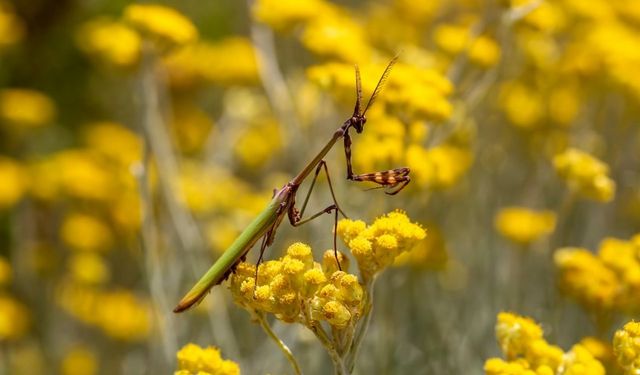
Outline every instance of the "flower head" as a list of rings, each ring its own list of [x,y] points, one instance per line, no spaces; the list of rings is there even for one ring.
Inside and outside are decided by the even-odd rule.
[[[426,234],[425,230],[417,224],[411,223],[406,214],[400,211],[394,211],[375,220],[373,224],[362,229],[362,224],[345,219],[341,220],[338,225],[338,234],[347,244],[357,261],[361,273],[364,279],[368,280],[388,266],[392,264],[396,257],[402,253],[411,250],[416,243],[425,238]]]
[[[162,47],[169,47],[183,45],[195,41],[198,36],[198,31],[190,20],[176,10],[165,6],[154,4],[133,4],[128,6],[124,11],[124,19],[136,29],[153,40],[158,41]]]
[[[515,242],[526,245],[536,240],[541,237],[550,233],[554,230],[556,221],[556,215],[551,211],[536,211],[521,207],[508,207],[500,210],[495,219],[495,226],[499,233],[505,237]]]
[[[211,346],[204,348],[192,343],[189,343],[181,348],[176,355],[178,362],[178,370],[173,374],[178,375],[240,375],[240,370],[238,364],[230,360],[226,360],[222,359],[219,349]]]
[[[288,248],[285,256],[277,260],[268,261],[260,265],[256,278],[255,266],[241,262],[230,278],[230,288],[236,302],[244,308],[274,314],[277,318],[286,322],[299,322],[308,326],[324,321],[336,329],[343,329],[356,322],[362,313],[362,303],[364,299],[364,292],[356,276],[337,270],[333,251],[326,251],[332,259],[325,261],[331,265],[328,269],[313,260],[310,246],[300,243],[295,243]],[[341,265],[344,270],[348,269],[348,264],[341,258]]]

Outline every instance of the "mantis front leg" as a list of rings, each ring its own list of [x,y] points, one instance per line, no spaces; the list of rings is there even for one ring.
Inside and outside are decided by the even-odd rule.
[[[409,175],[410,171],[409,167],[404,167],[383,171],[361,174],[353,174],[351,158],[351,139],[348,130],[344,135],[344,146],[347,165],[347,179],[354,181],[365,181],[377,183],[382,187],[386,188],[385,193],[389,195],[395,195],[405,187],[411,180]]]

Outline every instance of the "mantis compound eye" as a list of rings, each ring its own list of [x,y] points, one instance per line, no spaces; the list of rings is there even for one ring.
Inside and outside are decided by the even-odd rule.
[[[361,133],[363,131],[364,125],[366,122],[366,117],[363,116],[358,118],[354,121],[354,128],[355,128],[357,133]]]

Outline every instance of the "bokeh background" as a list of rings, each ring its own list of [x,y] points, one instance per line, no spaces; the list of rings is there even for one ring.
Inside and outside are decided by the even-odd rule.
[[[395,197],[344,179],[346,168],[340,142],[326,158],[339,202],[350,217],[367,221],[397,208],[425,227],[429,237],[378,279],[373,319],[355,372],[362,374],[482,374],[485,359],[501,355],[493,331],[497,312],[510,311],[535,318],[545,330],[546,338],[566,350],[581,341],[615,374],[623,371],[613,364],[610,350],[613,331],[640,313],[640,226],[640,2],[636,0],[429,0],[327,1],[323,0],[161,1],[162,9],[124,0],[0,0],[0,374],[135,374],[174,373],[177,351],[187,343],[220,347],[223,357],[238,362],[243,374],[290,373],[289,363],[243,309],[234,306],[226,288],[218,286],[198,308],[178,316],[170,312],[182,295],[267,203],[274,191],[300,171],[352,112],[355,98],[354,64],[360,65],[365,99],[370,95],[383,69],[395,54],[400,56],[383,92],[369,111],[364,133],[352,134],[355,173],[410,166],[412,183]],[[330,373],[330,360],[311,334],[299,325],[274,322],[274,329],[290,346],[307,374]],[[319,254],[332,247],[332,216],[326,215],[299,229],[284,223],[266,257],[277,258],[292,241],[306,242]],[[312,212],[331,203],[325,177],[321,177],[310,203]]]

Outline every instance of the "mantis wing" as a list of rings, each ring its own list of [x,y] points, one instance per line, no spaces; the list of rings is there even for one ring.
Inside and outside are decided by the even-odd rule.
[[[272,226],[276,222],[278,215],[278,210],[281,204],[281,200],[276,196],[269,204],[249,225],[224,252],[201,278],[182,299],[173,311],[176,313],[183,312],[201,301],[212,287],[219,284],[228,277],[229,273],[235,265]]]

